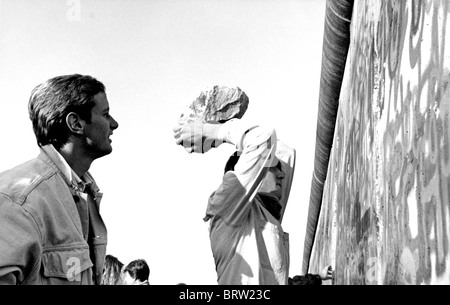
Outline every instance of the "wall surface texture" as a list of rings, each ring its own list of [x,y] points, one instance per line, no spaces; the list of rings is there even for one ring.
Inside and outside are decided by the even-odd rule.
[[[334,137],[320,213],[308,272],[316,273],[329,263],[335,266],[335,284],[450,284],[450,30],[447,32],[450,1],[378,0],[359,0],[354,3],[351,25],[351,40],[340,97]]]

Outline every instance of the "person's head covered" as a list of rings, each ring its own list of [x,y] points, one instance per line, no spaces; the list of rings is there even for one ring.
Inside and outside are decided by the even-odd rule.
[[[137,259],[132,261],[126,265],[123,269],[123,283],[126,285],[148,285],[149,283],[148,281],[150,273],[150,269],[147,263],[144,259]]]
[[[39,146],[43,146],[51,144],[57,149],[61,148],[67,142],[70,135],[70,131],[65,120],[71,111],[89,123],[91,119],[91,111],[96,105],[94,98],[97,94],[105,92],[105,87],[103,83],[88,75],[73,74],[54,77],[40,84],[33,89],[29,100],[28,108],[30,120],[32,121],[33,129]]]
[[[288,146],[278,139],[276,153],[267,169],[267,172],[259,188],[258,193],[259,196],[262,200],[265,207],[277,220],[281,222],[285,211],[289,196],[294,174],[296,154],[296,150]],[[238,163],[241,157],[241,153],[237,151],[230,156],[225,165],[224,174],[230,171],[235,171]]]

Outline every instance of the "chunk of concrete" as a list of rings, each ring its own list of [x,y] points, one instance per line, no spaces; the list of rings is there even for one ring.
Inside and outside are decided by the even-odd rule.
[[[186,111],[180,117],[200,117],[205,122],[217,122],[222,123],[234,118],[242,118],[248,108],[249,100],[248,96],[238,87],[214,86],[201,92],[198,98],[191,103]]]

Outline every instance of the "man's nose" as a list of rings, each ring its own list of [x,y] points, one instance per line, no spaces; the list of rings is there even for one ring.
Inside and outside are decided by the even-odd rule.
[[[118,128],[119,126],[118,122],[111,116],[111,121],[110,125],[112,130],[114,130]]]
[[[284,172],[280,171],[279,170],[277,177],[278,179],[283,180],[285,177],[286,176]]]

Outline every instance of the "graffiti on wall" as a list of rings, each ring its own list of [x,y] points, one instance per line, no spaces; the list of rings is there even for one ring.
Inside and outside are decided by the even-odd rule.
[[[447,31],[448,1],[405,1],[401,0],[379,1],[355,1],[352,23],[352,39],[340,102],[334,142],[323,200],[321,215],[312,258],[312,268],[318,268],[331,261],[335,263],[335,284],[415,284],[450,283],[450,149],[450,50],[446,52],[446,44],[450,44]]]

